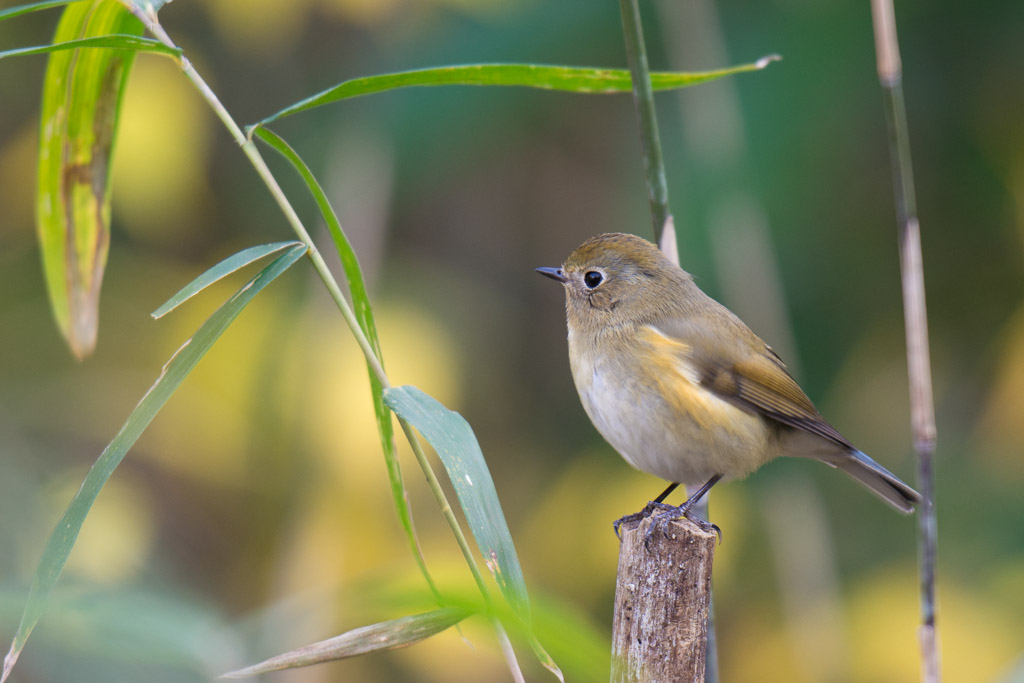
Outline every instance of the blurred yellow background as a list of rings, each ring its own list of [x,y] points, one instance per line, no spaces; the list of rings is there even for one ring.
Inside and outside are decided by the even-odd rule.
[[[584,238],[604,231],[651,232],[632,102],[628,96],[583,96],[512,89],[430,88],[375,95],[295,116],[275,126],[318,173],[360,257],[375,306],[386,366],[394,384],[415,384],[470,420],[489,463],[550,648],[571,681],[597,680],[606,669],[617,549],[610,522],[661,492],[662,482],[628,468],[592,429],[577,401],[566,358],[562,292],[531,269],[558,264]],[[200,681],[284,650],[430,605],[392,507],[361,354],[311,268],[303,261],[256,298],[159,415],[101,494],[14,679],[28,681]],[[736,2],[721,6],[660,0],[643,4],[653,69],[699,70],[780,53],[785,59],[762,72],[657,97],[670,189],[684,267],[782,353],[822,412],[854,443],[911,483],[916,475],[909,433],[901,298],[883,111],[875,73],[869,10],[865,3]],[[31,216],[42,57],[0,61],[0,642],[13,635],[41,546],[85,473],[174,351],[245,278],[235,275],[156,323],[148,315],[198,273],[245,246],[292,238],[285,222],[234,143],[169,60],[141,55],[129,82],[114,172],[113,234],[96,355],[78,364],[62,346],[47,305]],[[1024,90],[1018,87],[1024,4],[1007,0],[968,5],[948,1],[897,6],[923,238],[938,416],[939,624],[944,670],[949,681],[1024,681],[1024,457],[1024,251]],[[722,681],[905,681],[917,679],[916,518],[900,518],[843,477],[813,462],[786,461],[713,491],[710,510],[725,534],[714,565]],[[290,3],[179,0],[161,10],[161,21],[243,125],[347,78],[443,64],[517,61],[624,67],[617,3],[490,0],[308,0]],[[489,681],[510,679],[486,623],[474,621],[411,648],[269,677],[281,681]],[[426,562],[447,591],[470,594],[468,573],[409,452],[400,452]],[[39,13],[0,24],[0,49],[47,42],[58,15]],[[333,267],[333,248],[304,189],[284,165],[271,161]],[[522,641],[514,642],[529,680],[550,680]]]

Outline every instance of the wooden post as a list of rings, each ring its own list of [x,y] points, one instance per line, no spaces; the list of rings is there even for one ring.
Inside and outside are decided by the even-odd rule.
[[[650,537],[649,547],[644,547],[651,522],[649,518],[622,527],[613,623],[611,683],[700,683],[704,681],[713,555],[717,537],[715,531],[705,531],[686,518],[667,525],[668,536],[658,531]]]

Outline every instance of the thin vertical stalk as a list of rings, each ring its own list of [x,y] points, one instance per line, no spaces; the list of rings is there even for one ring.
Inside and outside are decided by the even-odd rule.
[[[657,122],[643,33],[637,0],[619,0],[627,57],[631,72],[635,106],[638,120],[655,238],[656,243],[662,244],[662,235],[671,217],[668,205],[668,195],[666,177]]]
[[[638,0],[619,0],[627,58],[630,68],[635,106],[639,128],[655,241],[670,260],[676,264],[680,264],[674,221],[669,208],[667,182],[644,38]],[[707,683],[716,683],[718,679],[717,640],[709,585],[706,635],[704,646],[706,653],[703,669],[703,680]],[[697,515],[709,519],[708,501],[706,496],[695,509]]]
[[[918,457],[918,485],[924,499],[919,514],[919,574],[921,598],[921,622],[919,633],[922,663],[922,680],[928,683],[938,683],[941,679],[938,649],[935,603],[935,575],[937,528],[934,495],[933,457],[935,448],[936,432],[930,365],[920,228],[917,216],[907,121],[902,84],[902,73],[892,0],[872,0],[872,8],[879,80],[884,94],[896,208],[899,227],[899,243],[906,332],[911,416],[914,444]]]

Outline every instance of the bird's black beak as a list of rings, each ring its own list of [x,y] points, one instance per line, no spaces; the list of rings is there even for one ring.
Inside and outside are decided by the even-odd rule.
[[[543,267],[534,269],[538,272],[548,277],[563,283],[567,282],[568,278],[564,274],[561,268]]]

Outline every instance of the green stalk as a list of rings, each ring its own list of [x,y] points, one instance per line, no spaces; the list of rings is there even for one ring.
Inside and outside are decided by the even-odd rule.
[[[655,240],[663,252],[676,264],[680,263],[674,223],[668,204],[667,182],[654,101],[649,68],[639,8],[637,0],[619,0],[626,53],[631,73],[635,106],[639,127]],[[706,683],[716,683],[718,679],[717,639],[713,603],[709,607],[707,633],[705,679]],[[706,496],[696,507],[697,514],[709,520],[708,501]]]
[[[654,103],[647,57],[637,0],[619,0],[627,56],[631,72],[635,105],[639,127],[655,240],[660,245],[667,222],[671,219],[668,203],[668,190]]]
[[[912,429],[915,449],[918,456],[918,484],[923,500],[918,518],[919,548],[919,576],[921,599],[921,624],[919,628],[919,643],[922,662],[922,681],[938,683],[941,679],[936,620],[935,569],[937,550],[937,527],[934,500],[934,478],[933,461],[936,439],[936,430],[931,375],[920,230],[917,214],[906,112],[902,83],[902,73],[892,0],[872,0],[878,73],[884,97],[899,235],[899,246],[903,289]]]
[[[308,248],[308,255],[316,271],[326,286],[356,340],[376,378],[384,389],[391,388],[390,383],[372,346],[360,327],[354,313],[320,253],[317,249],[302,222],[253,142],[249,140],[211,89],[183,54],[178,61],[185,76],[200,92],[246,155],[281,209],[296,235]],[[399,418],[399,422],[423,471],[432,494],[452,532],[489,610],[493,611],[493,604],[466,537],[413,429],[405,420]],[[155,37],[170,48],[178,49],[155,17],[133,5],[132,11]],[[503,628],[496,620],[492,620],[507,661],[516,681],[524,681],[513,652],[503,644],[508,641]]]

